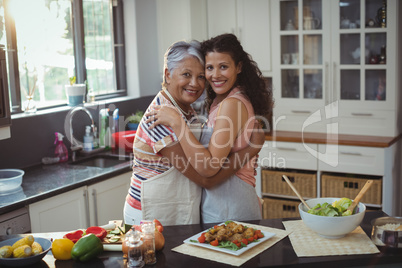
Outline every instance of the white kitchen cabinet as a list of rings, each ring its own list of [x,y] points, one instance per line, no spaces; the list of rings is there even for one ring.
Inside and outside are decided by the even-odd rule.
[[[271,167],[287,169],[317,170],[317,144],[306,144],[291,142],[279,142],[272,141],[268,142],[265,142],[263,147],[259,154],[259,162],[260,166],[265,167]]]
[[[86,186],[84,186],[58,195],[29,205],[29,212],[31,224],[31,231],[34,233],[48,232],[69,231],[85,227],[88,225],[87,218],[87,193]]]
[[[345,178],[345,183],[350,177],[370,178],[375,177],[375,179],[381,180],[381,186],[378,194],[380,197],[380,202],[371,204],[367,204],[371,207],[380,208],[389,215],[396,216],[401,215],[402,211],[400,190],[402,190],[402,185],[400,178],[402,170],[400,165],[401,159],[400,151],[402,144],[400,139],[388,147],[378,147],[339,145],[332,144],[291,142],[267,141],[264,145],[259,154],[259,162],[262,169],[266,168],[286,172],[296,172],[312,171],[317,174],[317,197],[321,197],[322,187],[322,178],[323,174],[329,174]],[[291,199],[298,200],[296,196],[293,197],[262,193],[266,197],[282,198]]]
[[[123,210],[125,198],[128,192],[131,175],[131,171],[89,186],[84,186],[50,198],[29,205],[29,210],[32,232],[47,232],[68,231],[85,228],[90,226],[107,224],[109,220],[123,220]]]
[[[162,0],[157,0],[157,18],[158,38],[159,68],[161,76],[162,77],[164,55],[169,46],[175,42],[182,40],[190,41],[192,39],[200,41],[207,39],[206,5],[206,0],[168,0],[170,1]]]
[[[264,75],[271,76],[271,55],[270,2],[269,0],[254,0],[250,1],[240,0],[207,0],[208,32],[209,38],[225,33],[232,33],[236,35],[241,42],[245,51],[249,53],[257,64]]]
[[[90,226],[97,226],[107,224],[111,220],[123,220],[123,212],[124,204],[130,185],[131,172],[128,172],[104,181],[88,186],[88,193],[90,216]]]
[[[401,56],[398,50],[401,44],[400,16],[402,3],[396,0],[385,0],[386,25],[383,26],[376,21],[384,0],[347,0],[343,1],[301,0],[282,1],[274,0],[271,4],[273,47],[273,73],[273,85],[276,104],[274,112],[275,130],[333,133],[381,136],[396,136],[401,133],[399,105],[401,81],[399,77]]]

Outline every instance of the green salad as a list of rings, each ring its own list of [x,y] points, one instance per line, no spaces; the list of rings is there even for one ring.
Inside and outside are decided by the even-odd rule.
[[[352,200],[348,198],[342,198],[336,201],[335,201],[331,204],[330,204],[326,202],[322,204],[318,204],[309,210],[308,209],[308,213],[321,216],[328,216],[332,217],[343,216],[347,216],[352,215],[352,211],[346,209],[352,204]]]

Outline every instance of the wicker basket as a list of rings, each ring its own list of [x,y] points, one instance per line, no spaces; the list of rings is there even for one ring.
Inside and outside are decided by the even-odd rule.
[[[346,197],[351,199],[355,198],[362,188],[368,179],[373,179],[373,183],[369,190],[365,194],[361,200],[361,202],[369,204],[382,204],[382,180],[380,177],[376,179],[369,177],[365,178],[361,176],[357,177],[342,176],[342,175],[327,174],[323,173],[321,180],[321,197]]]
[[[263,218],[265,219],[280,218],[295,217],[299,217],[298,206],[300,203],[300,201],[295,201],[282,199],[264,198],[263,209]]]
[[[298,172],[288,172],[272,170],[262,170],[262,191],[263,193],[280,195],[297,196],[282,177],[282,175],[286,175],[296,188],[302,196],[308,198],[312,198],[317,197],[317,177],[315,172],[308,172],[304,173]]]

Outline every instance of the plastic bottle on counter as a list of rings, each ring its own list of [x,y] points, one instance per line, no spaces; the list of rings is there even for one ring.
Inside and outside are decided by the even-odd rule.
[[[85,133],[85,135],[83,139],[84,141],[84,146],[83,150],[85,151],[89,151],[93,150],[93,146],[94,138],[91,132],[91,126],[86,126]]]
[[[60,133],[59,132],[55,132],[56,139],[55,140],[55,144],[57,144],[55,150],[55,157],[57,157],[60,159],[59,162],[67,162],[68,160],[68,152],[67,148],[63,142],[63,140],[64,136]]]
[[[109,109],[105,108],[99,111],[99,147],[101,148],[105,148],[106,146],[106,134],[108,123],[108,115]]]
[[[114,149],[116,148],[114,136],[114,133],[119,132],[119,110],[117,107],[113,112],[113,118],[111,134],[111,145],[112,149]]]

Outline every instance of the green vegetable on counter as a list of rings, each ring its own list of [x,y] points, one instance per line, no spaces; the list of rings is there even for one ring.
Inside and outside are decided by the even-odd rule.
[[[103,246],[102,242],[96,235],[92,234],[88,234],[80,238],[74,245],[71,251],[71,255],[72,259],[85,262],[99,255],[103,252]]]
[[[347,210],[348,207],[352,204],[352,200],[348,198],[342,198],[336,201],[334,201],[331,205],[326,202],[322,204],[318,204],[309,210],[308,209],[308,213],[321,216],[328,216],[332,217],[343,216],[347,216],[352,215],[351,211]]]

